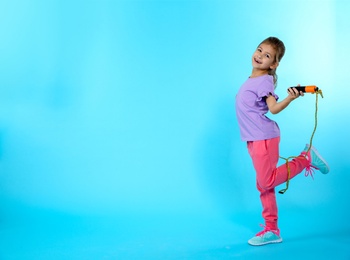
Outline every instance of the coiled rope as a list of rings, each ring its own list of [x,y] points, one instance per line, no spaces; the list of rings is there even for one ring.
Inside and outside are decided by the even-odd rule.
[[[308,150],[306,151],[304,157],[309,152],[312,146],[312,143],[315,132],[316,132],[318,120],[317,121],[318,115],[318,95],[320,94],[323,99],[323,95],[322,90],[318,89],[315,92],[316,96],[315,109],[315,122],[314,127],[310,140],[310,144]],[[289,159],[296,158],[298,157],[296,156],[292,156],[285,158],[280,156],[280,158],[286,161],[287,171],[288,169],[288,174],[286,184],[286,188],[283,189],[279,191],[280,194],[284,194],[288,189],[289,188],[290,174]],[[311,175],[312,177],[312,174]]]

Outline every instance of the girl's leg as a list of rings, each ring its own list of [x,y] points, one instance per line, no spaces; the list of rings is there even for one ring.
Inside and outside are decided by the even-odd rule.
[[[257,176],[257,182],[262,189],[267,190],[275,187],[287,181],[288,175],[288,168],[286,164],[283,164],[277,168],[276,168],[279,158],[279,145],[280,137],[271,139],[251,142],[248,142],[248,150],[252,158],[254,166]],[[308,159],[301,155],[289,162],[290,176],[290,180],[298,174],[309,165]]]
[[[274,188],[267,190],[263,190],[257,185],[258,189],[260,192],[260,198],[262,205],[263,208],[262,215],[265,221],[265,225],[267,229],[276,230],[278,230],[278,224],[277,226],[278,216],[278,209],[275,194],[275,190]]]
[[[288,164],[290,172],[290,179],[294,178],[297,175],[301,172],[310,164],[308,160],[304,157],[304,156],[300,155],[299,156],[288,162]],[[287,181],[288,177],[288,168],[286,163],[279,166],[279,167],[274,170],[273,175],[274,176],[271,181],[268,185],[275,187]]]
[[[253,162],[254,167],[256,171],[256,182],[257,188],[260,193],[260,197],[263,209],[262,215],[265,221],[266,228],[273,230],[278,230],[277,219],[278,221],[278,211],[274,187],[265,187],[265,183],[267,183],[271,181],[273,171],[276,167],[278,160],[278,148],[279,138],[276,138],[272,143],[271,140],[264,140],[260,141],[248,142],[248,150]]]
[[[256,171],[257,187],[260,193],[260,197],[263,208],[263,215],[266,227],[270,229],[277,230],[277,223],[278,215],[277,206],[274,187],[286,181],[288,176],[288,171],[285,164],[277,168],[276,168],[279,158],[279,145],[280,137],[260,141],[248,142],[248,150],[253,162],[254,167]],[[290,178],[292,178],[302,171],[308,164],[307,160],[303,157],[299,157],[289,162],[290,172]]]

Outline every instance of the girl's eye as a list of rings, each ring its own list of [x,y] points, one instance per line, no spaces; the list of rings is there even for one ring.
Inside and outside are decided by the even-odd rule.
[[[258,47],[257,51],[261,52],[263,51],[259,48]]]
[[[270,55],[267,54],[266,57],[269,58],[270,58]]]

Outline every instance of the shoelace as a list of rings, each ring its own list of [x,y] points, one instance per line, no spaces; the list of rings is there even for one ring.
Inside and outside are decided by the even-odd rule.
[[[314,179],[313,174],[317,173],[313,170],[315,169],[319,169],[318,168],[312,165],[311,166],[311,162],[310,158],[311,156],[310,152],[306,153],[304,153],[306,152],[302,153],[309,162],[309,164],[305,169],[305,177],[311,176],[314,181]]]
[[[270,232],[271,232],[277,235],[278,236],[279,236],[279,232],[278,230],[274,230],[262,224],[259,225],[263,228],[263,230],[257,233],[256,236],[263,236],[265,233]]]
[[[315,168],[311,165],[310,165],[306,167],[305,170],[305,177],[311,176],[314,181],[313,173],[314,175],[315,173],[315,172],[313,168]]]

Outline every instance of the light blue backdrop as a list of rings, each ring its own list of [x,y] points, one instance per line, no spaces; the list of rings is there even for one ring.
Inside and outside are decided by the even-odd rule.
[[[269,36],[277,36],[285,42],[287,50],[278,70],[279,82],[277,92],[283,99],[287,87],[298,84],[315,84],[323,90],[324,98],[319,101],[319,123],[313,143],[331,165],[331,173],[327,176],[317,173],[314,180],[300,176],[291,182],[290,189],[285,195],[277,195],[281,209],[295,208],[309,212],[314,210],[328,220],[327,225],[347,225],[350,214],[348,204],[349,162],[348,158],[349,94],[348,52],[350,40],[349,1],[112,1],[2,1],[0,5],[0,197],[3,218],[12,217],[27,208],[36,208],[76,214],[152,213],[189,214],[222,214],[230,218],[237,214],[260,213],[260,204],[255,187],[254,172],[244,143],[240,141],[234,110],[235,93],[251,71],[251,55],[259,42]],[[279,122],[282,133],[281,156],[297,155],[309,140],[314,124],[315,96],[310,94],[296,101],[283,113],[271,117]]]

